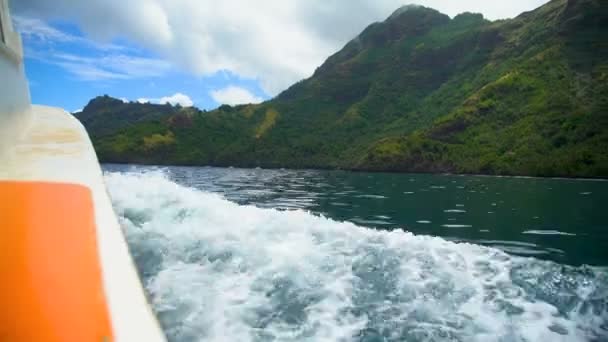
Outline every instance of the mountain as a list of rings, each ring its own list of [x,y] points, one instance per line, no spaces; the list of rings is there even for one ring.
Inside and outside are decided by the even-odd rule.
[[[386,21],[372,24],[316,70],[313,76],[294,85],[273,99],[259,105],[223,106],[210,112],[159,105],[128,103],[106,97],[93,99],[79,116],[89,131],[100,158],[104,162],[261,167],[328,168],[383,171],[473,173],[515,175],[595,177],[608,177],[608,7],[604,0],[553,0],[541,7],[510,20],[488,21],[481,14],[465,13],[451,18],[432,9],[419,6],[408,6],[397,10]]]

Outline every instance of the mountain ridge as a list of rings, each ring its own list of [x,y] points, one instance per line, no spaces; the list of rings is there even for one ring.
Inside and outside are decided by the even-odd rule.
[[[463,13],[452,18],[430,8],[418,7],[395,11],[386,21],[372,24],[319,67],[312,76],[293,85],[271,100],[258,105],[224,106],[209,112],[171,106],[128,104],[105,98],[94,99],[79,116],[88,129],[102,161],[162,164],[346,169],[380,171],[474,173],[514,175],[599,177],[608,175],[608,77],[607,48],[602,37],[608,33],[606,7],[597,0],[555,0],[510,20],[488,21],[481,14]]]

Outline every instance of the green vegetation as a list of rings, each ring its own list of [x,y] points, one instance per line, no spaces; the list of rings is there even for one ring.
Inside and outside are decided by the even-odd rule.
[[[608,12],[602,0],[554,0],[541,7],[511,20],[490,22],[478,14],[464,13],[452,19],[432,9],[417,7],[400,10],[384,22],[373,24],[316,70],[313,76],[294,85],[272,100],[261,104],[231,107],[225,105],[211,112],[163,105],[127,103],[107,97],[93,99],[79,117],[88,129],[101,161],[192,165],[335,168],[387,171],[472,173],[516,175],[594,177],[608,177],[608,42]]]

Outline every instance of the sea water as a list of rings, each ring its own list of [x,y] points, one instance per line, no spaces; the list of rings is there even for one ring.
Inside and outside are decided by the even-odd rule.
[[[600,247],[590,245],[587,258],[577,245],[588,240],[606,241],[605,229],[589,223],[605,213],[597,213],[597,196],[606,196],[606,183],[559,180],[504,179],[481,177],[368,174],[339,172],[194,168],[158,168],[107,165],[105,178],[116,212],[123,227],[150,300],[170,341],[608,341],[608,262]],[[570,213],[577,213],[566,223],[554,224],[565,204],[556,197],[553,205],[536,203],[534,189],[540,186],[548,191],[570,189],[575,200],[567,200]],[[508,218],[506,223],[495,218]]]

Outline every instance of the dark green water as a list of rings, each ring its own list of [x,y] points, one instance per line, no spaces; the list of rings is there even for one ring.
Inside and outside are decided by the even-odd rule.
[[[313,210],[324,213],[333,218],[348,220],[367,226],[389,229],[400,227],[417,234],[426,234],[497,247],[511,253],[521,255],[531,255],[570,264],[608,265],[608,182],[555,179],[505,178],[469,176],[328,173],[323,176],[334,188],[351,190],[331,192],[321,196]]]
[[[608,210],[608,182],[597,181],[426,175],[376,174],[342,172],[168,167],[164,168],[106,165],[105,181],[145,287],[169,341],[363,341],[489,341],[512,342],[535,341],[608,341]]]

